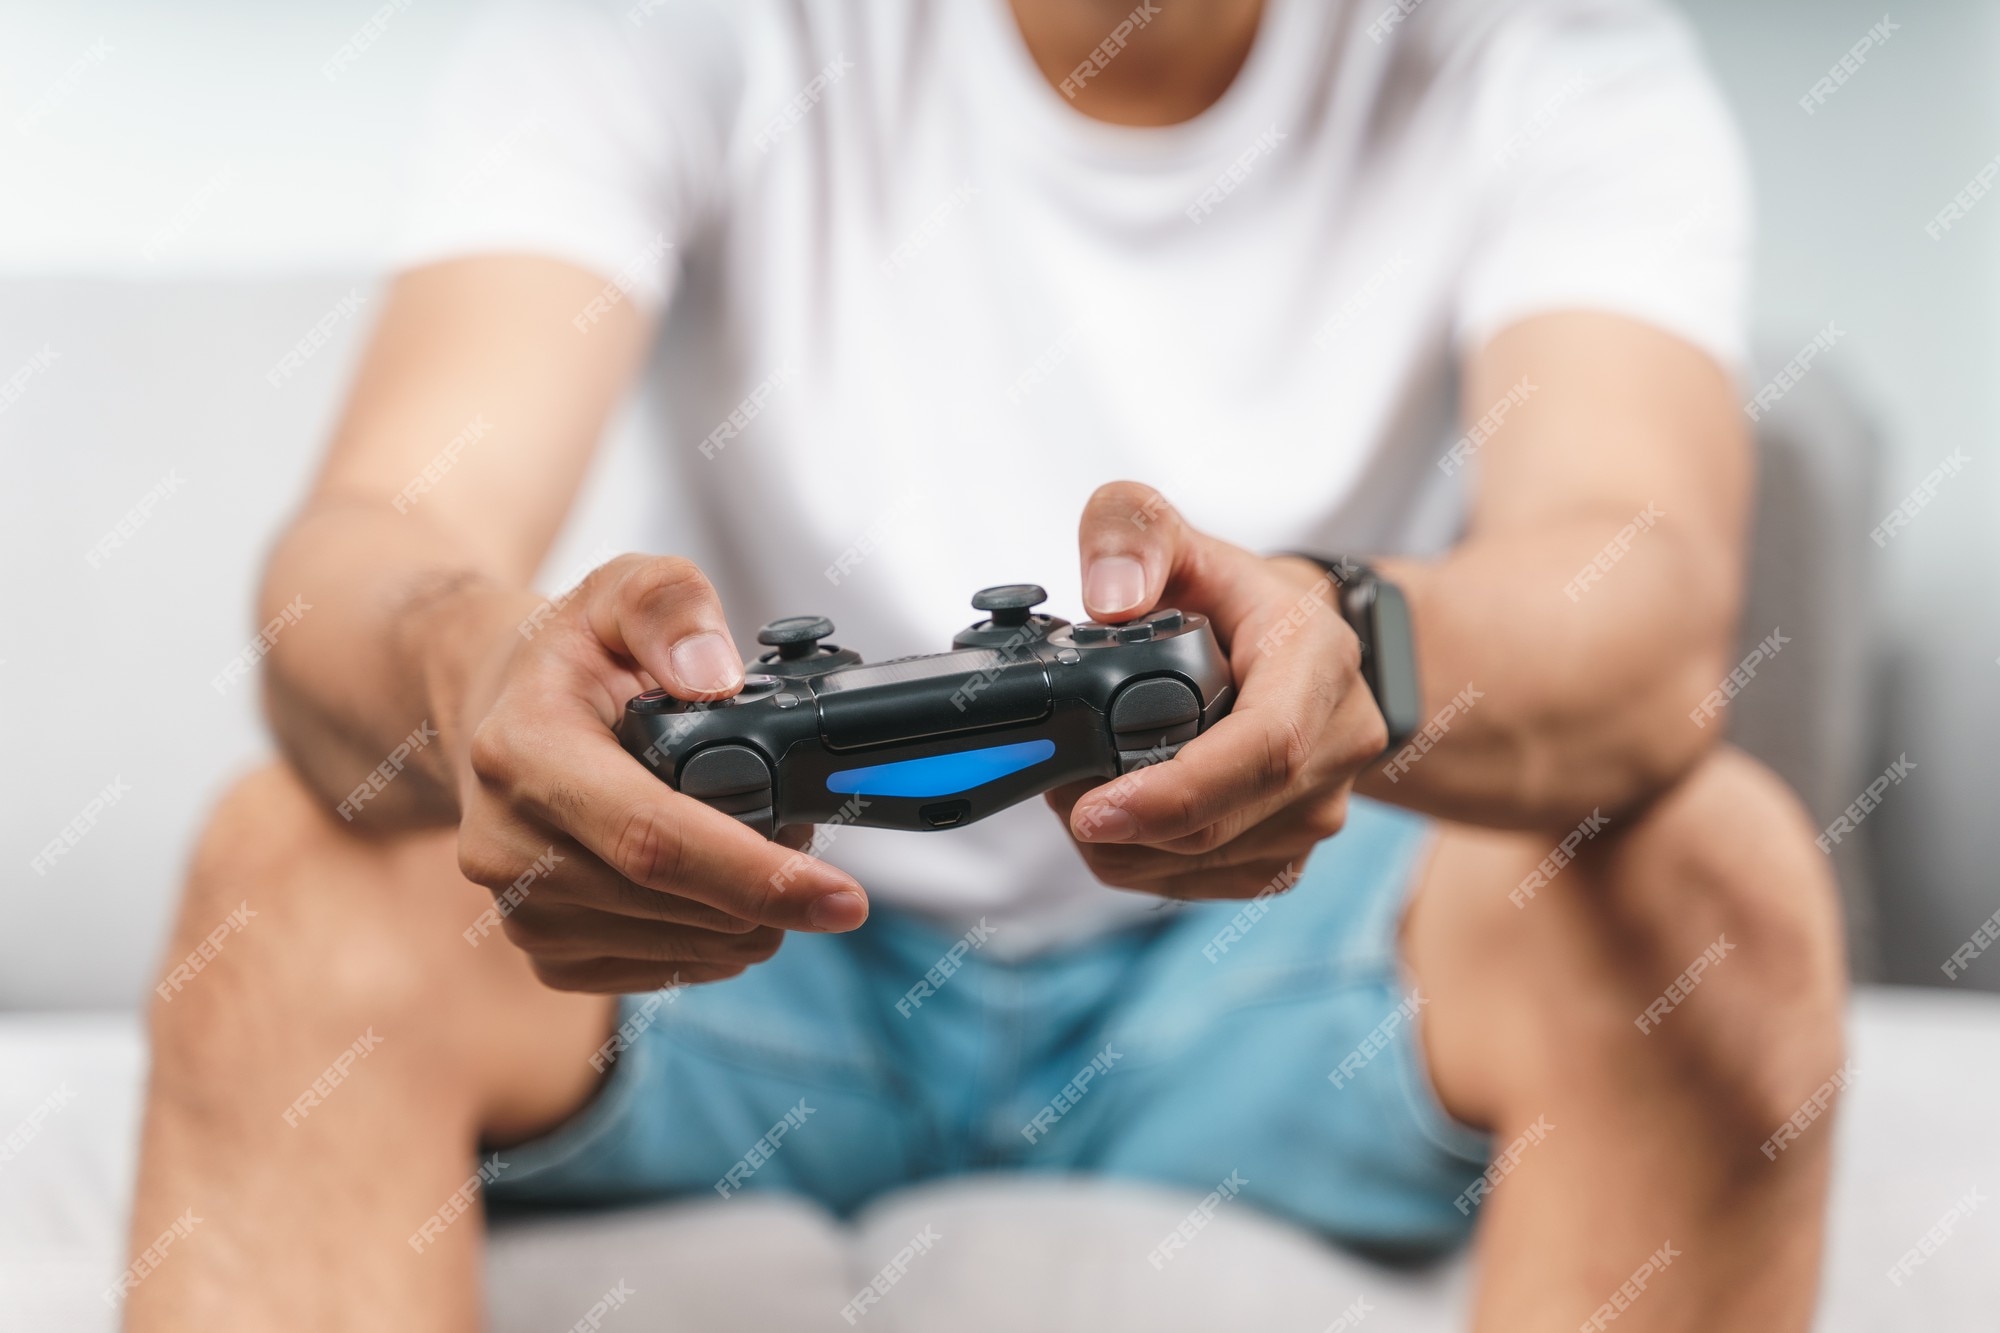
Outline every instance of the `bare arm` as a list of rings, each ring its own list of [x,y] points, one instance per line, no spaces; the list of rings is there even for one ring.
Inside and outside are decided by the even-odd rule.
[[[1715,735],[1688,722],[1688,709],[1726,673],[1740,601],[1753,462],[1727,375],[1706,356],[1665,333],[1620,317],[1580,312],[1539,316],[1505,331],[1473,359],[1463,399],[1474,419],[1525,379],[1535,390],[1478,454],[1478,482],[1468,537],[1441,562],[1384,561],[1412,599],[1427,712],[1433,713],[1469,685],[1479,692],[1432,752],[1390,781],[1379,764],[1363,770],[1360,791],[1463,821],[1491,825],[1568,827],[1597,806],[1610,810],[1648,797],[1693,764]]]
[[[293,764],[333,808],[413,730],[428,722],[444,743],[418,749],[395,782],[355,809],[362,828],[456,821],[458,791],[446,756],[464,751],[459,699],[479,655],[541,603],[528,584],[572,502],[605,421],[646,342],[647,322],[628,304],[620,304],[585,337],[570,321],[602,288],[603,279],[567,265],[531,257],[460,260],[409,273],[394,283],[326,460],[305,504],[270,556],[260,596],[265,620],[302,595],[312,610],[278,636],[266,664],[269,719]]]

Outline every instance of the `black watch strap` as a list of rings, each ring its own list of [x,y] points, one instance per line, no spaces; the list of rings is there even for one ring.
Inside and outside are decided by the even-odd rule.
[[[1421,701],[1412,624],[1408,603],[1400,588],[1364,563],[1345,557],[1330,557],[1307,552],[1285,552],[1320,566],[1336,582],[1339,611],[1359,638],[1361,649],[1361,672],[1388,727],[1388,751],[1402,746],[1422,726]]]

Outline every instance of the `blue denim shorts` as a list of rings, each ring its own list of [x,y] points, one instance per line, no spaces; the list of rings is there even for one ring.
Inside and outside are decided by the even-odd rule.
[[[1462,1242],[1472,1221],[1453,1201],[1487,1165],[1486,1137],[1448,1117],[1428,1083],[1411,1017],[1419,1006],[1399,963],[1397,935],[1408,888],[1429,839],[1426,820],[1357,798],[1345,831],[1317,848],[1290,892],[1250,902],[1197,903],[1158,912],[1156,919],[1022,961],[1003,962],[917,918],[878,908],[861,930],[844,935],[792,934],[774,958],[728,981],[622,1001],[620,1051],[593,1102],[545,1138],[499,1151],[506,1168],[489,1191],[493,1205],[593,1206],[754,1190],[792,1190],[844,1215],[897,1185],[975,1171],[1093,1172],[1210,1192],[1232,1179],[1240,1196],[1339,1242],[1387,1253],[1429,1255]]]

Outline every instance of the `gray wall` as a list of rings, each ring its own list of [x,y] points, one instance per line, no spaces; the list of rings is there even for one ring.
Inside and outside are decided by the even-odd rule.
[[[1883,678],[1877,730],[1878,770],[1905,752],[1917,769],[1870,818],[1884,964],[1893,979],[1942,984],[1941,964],[2000,904],[2000,820],[1993,811],[2000,772],[2000,451],[2000,197],[1990,197],[1936,240],[1925,227],[2000,149],[2000,7],[1981,0],[1940,0],[1890,11],[1900,28],[1811,116],[1797,102],[1884,14],[1878,0],[1691,0],[1686,4],[1749,138],[1760,190],[1762,222],[1757,320],[1765,344],[1795,349],[1831,320],[1847,333],[1816,370],[1844,377],[1876,417],[1888,449],[1876,522],[1957,448],[1971,461],[1877,556],[1868,598],[1880,628]],[[2000,960],[1984,958],[1958,983],[2000,990]]]

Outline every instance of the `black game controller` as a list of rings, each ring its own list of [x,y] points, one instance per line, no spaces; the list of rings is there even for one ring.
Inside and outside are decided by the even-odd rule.
[[[1227,713],[1235,695],[1229,666],[1205,617],[1163,608],[1124,624],[1078,623],[1033,612],[1048,594],[1033,584],[982,589],[971,604],[990,616],[957,634],[952,652],[864,665],[856,652],[822,642],[834,629],[824,617],[793,617],[764,625],[757,640],[773,650],[747,665],[743,690],[729,699],[688,704],[656,688],[630,700],[619,730],[622,746],[667,783],[769,836],[787,825],[838,823],[922,831],[961,827],[1069,781],[1112,778],[1166,758]]]

